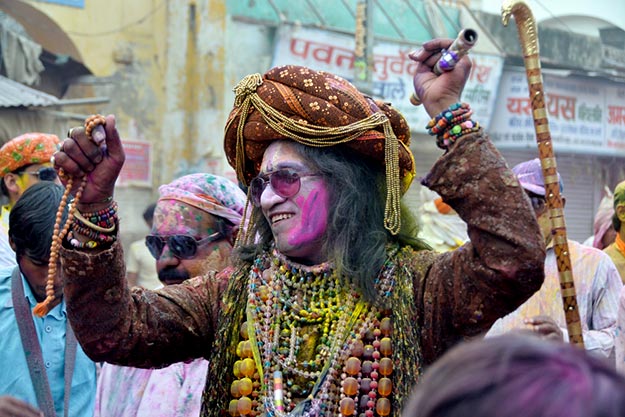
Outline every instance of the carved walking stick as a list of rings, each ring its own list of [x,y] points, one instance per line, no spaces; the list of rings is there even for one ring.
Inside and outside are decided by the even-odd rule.
[[[540,62],[537,27],[530,9],[523,1],[513,0],[506,0],[502,7],[502,21],[506,27],[510,17],[514,15],[521,43],[528,84],[536,137],[546,190],[545,196],[551,219],[555,253],[557,260],[564,311],[570,343],[583,348],[584,344],[567,240],[562,201],[560,193],[555,156],[553,150],[544,99],[543,84]]]

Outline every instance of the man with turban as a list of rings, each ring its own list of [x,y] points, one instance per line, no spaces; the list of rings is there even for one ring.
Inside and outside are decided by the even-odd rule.
[[[178,284],[196,276],[213,276],[227,267],[245,206],[246,196],[235,183],[217,175],[199,173],[184,176],[158,188],[160,196],[155,208],[151,234],[147,236],[145,242],[156,262],[159,279],[166,285]],[[144,369],[104,364],[99,376],[94,417],[146,417],[159,416],[194,417],[199,415],[203,388],[206,378],[208,361],[202,357],[192,361],[176,363],[161,369]],[[143,291],[135,288],[132,292],[139,296]]]
[[[0,149],[0,189],[3,195],[8,199],[8,203],[0,208],[0,267],[11,267],[15,265],[15,255],[8,242],[8,226],[10,210],[25,190],[40,181],[54,181],[60,184],[57,175],[50,162],[51,155],[58,149],[59,140],[56,135],[36,132],[23,134],[8,141]]]
[[[246,77],[235,87],[235,103],[225,129],[225,152],[240,181],[248,187],[249,224],[240,237],[226,291],[220,291],[219,282],[194,280],[137,298],[126,289],[121,253],[117,241],[91,249],[65,247],[61,255],[67,283],[68,312],[81,344],[94,358],[147,367],[200,357],[210,360],[201,416],[237,415],[259,416],[397,415],[422,370],[454,343],[479,334],[500,316],[512,310],[541,286],[545,249],[529,201],[500,154],[471,119],[470,105],[457,102],[470,70],[470,60],[464,56],[452,71],[438,77],[431,69],[451,40],[432,40],[410,56],[418,63],[414,90],[434,120],[427,126],[445,152],[422,182],[437,192],[467,223],[471,242],[452,252],[437,254],[416,239],[415,221],[401,205],[401,197],[415,175],[414,161],[409,148],[410,130],[404,118],[388,104],[366,97],[347,81],[330,73],[297,66],[283,66]],[[57,165],[76,177],[91,172],[82,196],[85,204],[110,198],[124,156],[111,115],[100,133],[105,135],[108,153],[101,158],[87,158],[96,146],[81,129],[75,129],[68,146],[56,157]],[[79,212],[91,206],[78,204]]]

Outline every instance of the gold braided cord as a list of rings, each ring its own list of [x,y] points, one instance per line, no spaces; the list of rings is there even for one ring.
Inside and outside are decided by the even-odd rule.
[[[399,142],[393,131],[389,119],[384,124],[384,131],[386,139],[385,144],[385,156],[386,174],[387,192],[385,210],[384,226],[391,234],[395,235],[399,233],[401,226],[401,206],[400,208],[401,194],[399,164]]]
[[[347,125],[336,127],[327,127],[311,125],[303,121],[295,120],[281,113],[261,99],[255,89],[262,84],[262,79],[258,79],[259,74],[253,74],[244,78],[235,88],[235,105],[239,106],[240,119],[237,128],[236,159],[236,171],[239,178],[244,179],[245,162],[244,129],[247,117],[252,106],[259,112],[265,122],[280,135],[284,136],[304,145],[312,147],[325,147],[334,146],[355,140],[365,133],[378,127],[383,126],[385,137],[385,157],[387,190],[384,225],[394,236],[399,232],[401,226],[400,211],[401,192],[399,164],[399,142],[391,127],[390,121],[386,115],[380,112],[373,113],[366,118]],[[248,240],[250,236],[245,236],[244,241]]]
[[[240,246],[252,244],[253,231],[255,227],[255,221],[251,215],[252,208],[250,206],[250,188],[248,188],[247,193],[246,203],[244,209],[242,218],[239,226],[239,230],[235,242],[234,247],[240,247]]]
[[[257,87],[263,84],[262,74],[257,73],[246,76],[235,86],[233,90],[235,94],[235,106],[240,107],[244,100],[250,95],[256,92]]]
[[[237,175],[241,180],[245,181],[244,173],[245,167],[245,151],[243,129],[244,131],[245,122],[249,113],[250,103],[249,99],[246,99],[243,104],[240,110],[240,120],[237,129],[236,157],[236,171]]]
[[[359,137],[366,132],[384,124],[388,120],[385,114],[381,113],[374,113],[368,117],[348,125],[335,127],[327,127],[311,125],[304,121],[300,121],[292,119],[273,108],[263,101],[259,96],[255,94],[251,98],[252,103],[272,129],[279,133],[295,140],[298,142],[308,146],[321,147],[333,146],[351,141]]]

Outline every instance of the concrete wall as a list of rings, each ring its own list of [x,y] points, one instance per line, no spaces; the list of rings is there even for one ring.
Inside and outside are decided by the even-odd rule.
[[[601,67],[601,44],[599,38],[565,31],[548,27],[543,27],[539,25],[538,30],[541,58],[544,63],[551,63],[561,68],[573,68],[588,69]],[[502,25],[500,15],[481,12],[476,12],[476,16],[479,22],[487,28],[508,56],[523,57],[519,41],[517,28],[512,19],[507,27]]]
[[[222,148],[223,127],[226,118],[225,53],[226,13],[224,1],[215,0],[109,0],[85,2],[85,9],[80,9],[33,1],[26,2],[46,14],[66,32],[79,50],[85,65],[94,75],[75,79],[64,98],[103,96],[110,97],[110,102],[103,105],[65,108],[67,112],[86,114],[99,113],[116,115],[118,128],[123,139],[149,141],[152,146],[152,182],[143,186],[116,187],[116,198],[119,202],[124,244],[145,235],[146,231],[141,215],[145,207],[156,199],[158,186],[184,174],[203,171],[223,174],[225,167]]]

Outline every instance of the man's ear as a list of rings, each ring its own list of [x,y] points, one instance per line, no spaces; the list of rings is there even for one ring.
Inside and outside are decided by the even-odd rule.
[[[18,194],[20,190],[19,183],[18,185],[19,176],[18,174],[12,173],[7,173],[2,180],[3,180],[6,188],[9,192],[9,195],[14,194]]]
[[[615,212],[618,218],[621,222],[625,222],[625,204],[620,204],[616,207]]]

